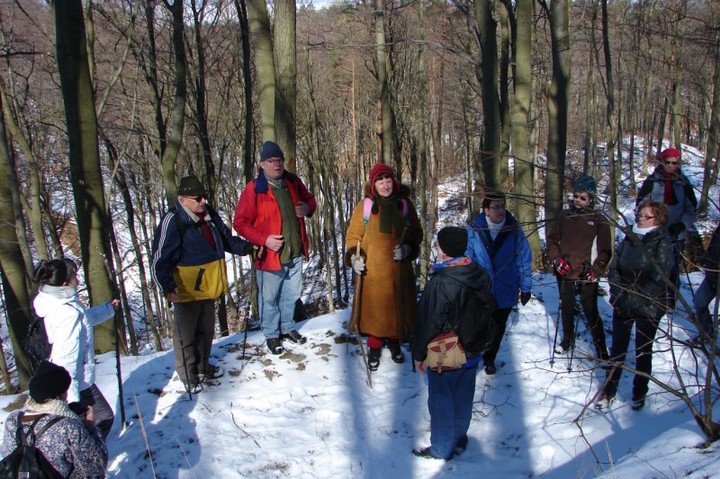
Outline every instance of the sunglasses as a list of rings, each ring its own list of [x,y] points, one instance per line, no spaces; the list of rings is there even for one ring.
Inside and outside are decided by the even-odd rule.
[[[679,161],[667,161],[667,159],[664,163],[667,165],[678,165],[679,163]]]
[[[583,201],[588,201],[590,197],[578,194],[573,194],[573,198],[575,199],[579,199]]]
[[[209,195],[206,192],[205,194],[193,197],[190,197],[198,203],[200,203],[203,199],[207,201]]]
[[[655,217],[656,216],[642,215],[636,215],[635,217],[636,221],[641,221],[645,220],[654,219]]]

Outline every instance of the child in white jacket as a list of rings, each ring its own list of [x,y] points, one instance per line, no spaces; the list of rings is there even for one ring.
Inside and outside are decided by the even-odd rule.
[[[107,401],[95,384],[94,326],[112,318],[119,305],[119,300],[114,299],[92,308],[86,308],[79,299],[77,292],[77,266],[71,259],[57,259],[49,261],[42,261],[34,271],[34,279],[39,286],[39,291],[33,303],[37,315],[43,318],[49,341],[52,348],[49,361],[63,367],[70,373],[72,380],[68,393],[68,401],[82,418],[89,405],[93,408],[97,426],[105,439],[109,433],[114,419],[114,413]]]

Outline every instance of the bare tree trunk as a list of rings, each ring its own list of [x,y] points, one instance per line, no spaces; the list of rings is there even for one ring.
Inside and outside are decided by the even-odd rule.
[[[286,168],[291,171],[296,171],[296,101],[297,93],[296,38],[296,4],[294,0],[275,0],[275,16],[274,45],[276,64],[277,84],[275,104],[275,130],[278,143],[282,148],[285,155]]]
[[[545,203],[546,219],[551,220],[558,217],[563,207],[562,197],[564,186],[564,179],[567,145],[567,129],[568,107],[570,92],[570,48],[569,25],[569,0],[552,0],[549,7],[553,64],[553,80],[549,86],[548,97],[548,127],[547,170],[545,189]]]
[[[376,74],[378,85],[378,105],[379,125],[378,138],[380,145],[380,162],[388,165],[392,165],[393,140],[392,133],[392,120],[390,99],[389,84],[387,76],[388,72],[388,57],[385,34],[385,6],[383,0],[375,0],[375,10],[374,14],[375,24],[374,28],[375,36],[375,48]]]
[[[94,98],[94,89],[91,81],[86,46],[86,40],[81,0],[55,0],[54,5],[57,59],[65,108],[69,149],[70,173],[75,202],[76,218],[80,240],[86,281],[92,305],[111,298],[113,289],[106,267],[110,257],[109,234],[109,222],[105,202],[102,172],[100,167],[98,143],[98,129]],[[106,322],[96,327],[95,347],[100,353],[114,350],[115,333],[113,322]]]
[[[255,62],[255,78],[257,86],[259,104],[261,115],[260,127],[263,141],[276,140],[275,122],[276,76],[273,52],[273,45],[270,21],[265,0],[248,0],[246,2],[249,24],[251,41]]]
[[[716,183],[718,174],[718,168],[720,164],[718,157],[720,150],[720,37],[715,36],[715,49],[714,53],[715,65],[713,79],[713,92],[707,148],[705,158],[702,191],[700,196],[698,210],[698,214],[707,214],[708,206],[710,202],[709,193],[710,186]]]

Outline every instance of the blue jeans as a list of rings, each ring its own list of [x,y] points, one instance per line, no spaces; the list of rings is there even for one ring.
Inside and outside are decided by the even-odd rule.
[[[277,338],[282,334],[286,334],[295,329],[294,318],[295,305],[302,293],[302,265],[303,257],[300,256],[285,264],[281,265],[281,271],[267,271],[257,270],[256,275],[260,300],[260,316],[263,333],[266,339]]]
[[[466,435],[471,421],[477,365],[473,367],[465,368],[438,373],[428,369],[428,409],[430,414],[431,428],[431,451],[435,456],[448,459],[452,457],[454,447],[458,441]]]
[[[712,336],[713,332],[713,324],[709,310],[709,305],[716,296],[716,289],[706,277],[702,282],[695,294],[693,302],[700,328],[710,335]]]

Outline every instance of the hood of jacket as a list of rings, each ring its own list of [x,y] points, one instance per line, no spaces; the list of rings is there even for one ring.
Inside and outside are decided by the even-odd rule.
[[[39,286],[39,291],[33,302],[35,310],[38,316],[45,318],[59,306],[74,302],[77,296],[77,291],[76,287],[64,286],[57,287],[43,284]]]

